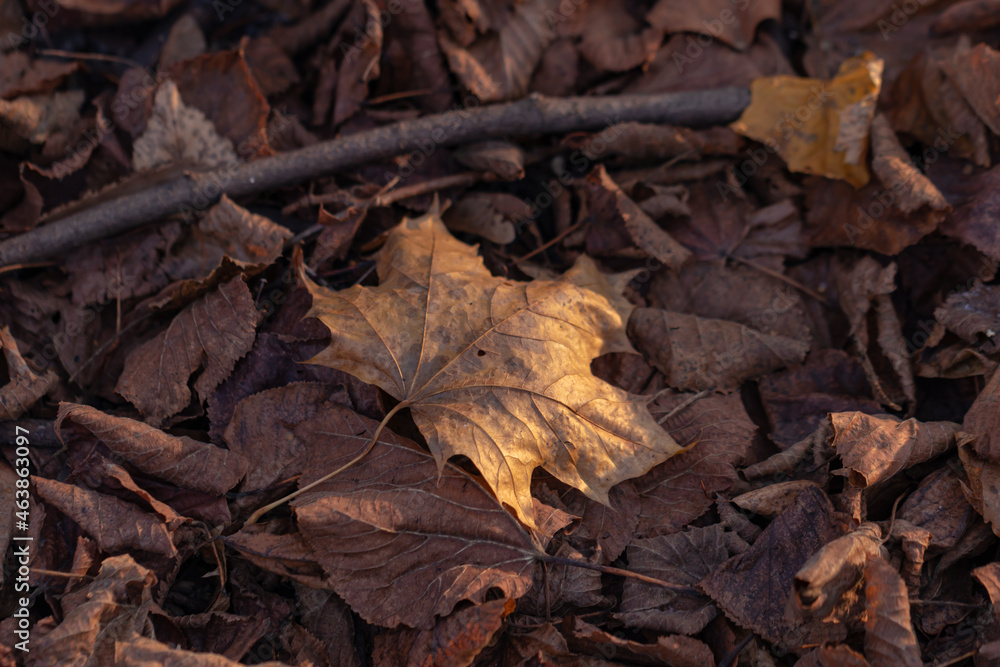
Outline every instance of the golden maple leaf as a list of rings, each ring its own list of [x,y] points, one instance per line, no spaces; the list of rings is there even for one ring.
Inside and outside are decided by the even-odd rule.
[[[317,285],[302,276],[314,299],[308,315],[319,318],[332,332],[331,345],[308,362],[339,369],[379,387],[401,402],[393,412],[407,406],[440,466],[451,456],[464,455],[475,464],[499,499],[513,508],[524,523],[534,526],[530,482],[536,466],[607,505],[609,489],[623,480],[639,476],[682,449],[650,415],[645,398],[625,392],[595,377],[589,368],[593,358],[609,352],[633,352],[625,327],[633,306],[614,290],[589,258],[584,257],[560,279],[519,282],[490,275],[476,249],[454,238],[434,212],[423,217],[405,220],[391,231],[377,261],[378,288],[357,286],[338,292]]]

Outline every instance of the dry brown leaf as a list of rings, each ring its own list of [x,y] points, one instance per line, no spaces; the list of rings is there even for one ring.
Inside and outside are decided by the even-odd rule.
[[[185,408],[190,400],[189,378],[200,368],[204,369],[193,385],[203,401],[231,373],[236,361],[251,349],[255,336],[256,312],[252,297],[240,276],[217,288],[176,315],[166,330],[133,351],[128,357],[115,390],[135,405],[152,425],[156,425]]]
[[[580,654],[614,658],[618,661],[641,665],[669,665],[673,667],[711,667],[715,665],[715,659],[710,648],[702,642],[696,639],[679,635],[659,636],[655,644],[649,644],[621,638],[588,623],[577,617],[568,616],[564,618],[562,631],[570,649]]]
[[[756,427],[747,414],[737,393],[726,396],[710,395],[700,399],[666,420],[664,426],[679,443],[693,447],[657,466],[633,483],[640,497],[638,534],[648,536],[673,533],[695,520],[711,507],[713,494],[728,491],[736,480],[735,464],[743,458],[753,439]],[[661,420],[688,398],[683,394],[666,394],[657,399],[649,408]]]
[[[61,62],[32,58],[27,51],[14,51],[10,53],[5,53],[0,61],[0,99],[12,99],[20,96],[46,94],[50,93],[60,86],[69,75],[80,69],[81,62]],[[17,26],[18,32],[25,26],[19,19]]]
[[[993,562],[972,570],[972,574],[986,589],[994,608],[994,614],[997,615],[1000,608],[1000,562]],[[1000,614],[996,618],[1000,623]]]
[[[1000,53],[983,42],[971,47],[967,36],[963,36],[956,45],[955,50],[949,59],[943,61],[942,65],[948,76],[954,83],[975,113],[994,134],[1000,134],[1000,114],[995,106],[1000,92],[1000,78],[997,73],[1000,66]]]
[[[763,0],[755,2],[734,3],[729,0],[700,0],[696,2],[681,0],[658,0],[646,17],[650,24],[670,33],[686,32],[703,33],[742,51],[754,42],[754,37],[758,24],[767,19],[780,19],[781,3],[777,0]]]
[[[869,556],[888,557],[888,552],[882,545],[882,532],[878,525],[873,523],[863,523],[855,530],[826,544],[809,559],[795,575],[793,583],[793,594],[789,599],[789,608],[796,614],[809,618],[823,618],[831,612],[846,592],[853,588],[861,581]]]
[[[10,333],[9,327],[4,326],[0,328],[0,347],[3,351],[10,380],[6,385],[0,387],[0,420],[15,420],[24,414],[39,400],[58,384],[58,375],[50,369],[40,376],[35,374],[24,360],[19,351],[17,342]]]
[[[293,62],[270,36],[262,36],[249,39],[243,44],[245,58],[254,80],[261,92],[265,97],[281,93],[301,80]]]
[[[32,637],[30,652],[33,665],[74,665],[109,664],[116,636],[123,632],[132,632],[134,623],[140,627],[150,606],[156,577],[152,572],[139,565],[127,554],[104,559],[96,578],[84,587],[61,600],[65,615],[59,624],[41,637]]]
[[[965,494],[968,501],[992,528],[994,533],[1000,536],[1000,465],[980,458],[969,444],[973,437],[965,433],[959,433],[957,437],[959,441],[959,455],[968,479],[968,487]]]
[[[175,82],[181,97],[188,107],[200,110],[221,135],[231,141],[241,159],[251,159],[270,155],[268,119],[270,108],[264,96],[254,80],[242,51],[234,50],[208,54],[178,63],[168,70],[168,77]]]
[[[786,366],[791,366],[802,361],[808,350],[808,344],[789,338],[765,334],[738,323],[721,320],[705,319],[690,315],[650,308],[637,308],[629,322],[629,332],[639,351],[666,375],[668,384],[675,388],[699,391],[709,389],[725,392],[736,390],[745,380],[754,379]]]
[[[490,25],[482,26],[482,32],[490,31],[473,41],[462,34],[455,34],[453,22],[446,21],[452,29],[451,36],[442,31],[438,35],[439,43],[448,60],[449,67],[462,84],[483,102],[501,101],[519,98],[526,93],[532,74],[555,35],[551,27],[549,13],[558,12],[558,0],[525,0],[504,8],[495,14],[503,18]],[[462,17],[471,23],[477,21],[475,16]],[[466,8],[455,9],[464,14]],[[453,6],[461,3],[448,3]]]
[[[866,659],[861,655],[846,645],[840,644],[839,645],[818,647],[801,658],[795,663],[795,667],[870,667]]]
[[[506,181],[516,181],[524,178],[524,165],[525,157],[524,152],[518,145],[503,141],[486,141],[460,146],[453,154],[454,159],[470,169],[491,173]],[[482,194],[501,194],[499,193],[478,193]],[[520,203],[523,211],[523,202]]]
[[[699,588],[708,594],[730,619],[776,645],[787,650],[806,644],[828,641],[842,641],[848,632],[843,623],[823,623],[818,620],[805,623],[793,623],[786,618],[785,611],[796,574],[821,547],[841,535],[834,521],[832,504],[820,489],[813,487],[802,492],[797,503],[773,520],[749,550],[730,559],[700,583]]]
[[[126,667],[236,667],[242,664],[221,655],[184,650],[152,639],[136,635],[130,638],[115,642],[114,664]],[[286,663],[277,661],[258,662],[259,667],[286,667]]]
[[[682,532],[645,539],[634,539],[628,547],[627,556],[631,571],[675,584],[693,586],[710,575],[735,553],[730,547],[732,534],[727,534],[720,523],[708,527],[692,528]],[[614,616],[630,627],[662,632],[680,633],[690,635],[698,634],[718,613],[713,601],[706,596],[673,592],[628,578],[624,583],[620,609]]]
[[[911,213],[925,205],[930,209],[941,213],[929,219],[936,223],[944,219],[944,212],[951,208],[938,189],[913,163],[884,115],[879,112],[872,121],[871,136],[873,157],[872,168],[884,187],[892,191],[894,198],[893,205],[906,213]]]
[[[509,599],[498,599],[460,610],[442,619],[430,630],[414,630],[403,628],[378,634],[375,638],[373,650],[373,665],[396,665],[402,667],[466,667],[472,664],[475,658],[493,639],[502,626],[505,618],[514,611],[516,601]]]
[[[956,472],[949,467],[942,467],[923,478],[915,491],[899,506],[893,532],[904,532],[915,529],[925,530],[928,534],[927,546],[937,550],[949,550],[954,547],[971,526],[975,517],[973,509],[965,499],[965,485]]]
[[[502,246],[512,242],[516,239],[517,229],[511,219],[524,209],[524,202],[510,194],[504,193],[472,192],[465,195],[443,214],[443,221],[450,230],[471,233]]]
[[[1000,338],[996,338],[1000,331],[1000,287],[978,283],[967,291],[950,294],[943,304],[935,310],[935,318],[950,330],[966,341],[977,344],[980,351],[985,354],[993,354],[1000,350]]]
[[[575,489],[561,496],[567,512],[579,517],[579,522],[573,529],[570,542],[580,550],[587,544],[596,542],[600,549],[602,562],[608,565],[620,556],[633,538],[639,519],[639,498],[632,481],[626,480],[612,488],[609,493],[610,507],[593,501]]]
[[[1000,206],[997,195],[1000,190],[1000,165],[969,179],[968,186],[972,194],[966,202],[957,208],[941,225],[941,233],[955,238],[976,248],[993,260],[1000,260],[1000,239],[995,232],[995,222]]]
[[[859,488],[865,488],[888,479],[900,471],[936,457],[955,446],[955,436],[961,426],[951,422],[921,422],[913,418],[903,421],[891,414],[869,415],[858,412],[830,413],[829,419],[833,429],[831,444],[837,451],[842,460],[851,484]]]
[[[365,620],[392,628],[400,624],[421,629],[432,629],[438,616],[447,616],[459,601],[483,602],[490,587],[502,590],[507,597],[518,598],[528,591],[536,551],[528,534],[498,502],[467,474],[449,465],[439,468],[432,457],[408,441],[383,431],[377,446],[356,465],[292,502],[299,529],[314,558],[329,576],[332,587]],[[340,406],[333,405],[296,428],[295,435],[325,460],[314,457],[315,465],[299,482],[306,485],[327,470],[344,465],[365,449],[377,424]],[[384,510],[391,503],[392,513]]]
[[[731,501],[742,509],[766,518],[772,518],[783,512],[796,501],[799,494],[806,488],[819,485],[809,480],[792,480],[776,483],[738,495]]]
[[[598,165],[587,177],[584,182],[588,197],[588,212],[599,221],[603,221],[616,227],[623,226],[633,243],[649,256],[655,258],[671,269],[677,269],[690,259],[691,253],[654,222],[611,178],[603,165]]]
[[[602,586],[601,573],[594,570],[560,564],[546,564],[535,569],[532,584],[526,595],[518,600],[518,612],[543,618],[548,613],[568,613],[575,609],[584,609],[601,606],[607,607],[613,604],[613,599],[606,597],[602,594]],[[589,559],[565,542],[560,542],[559,547],[553,551],[550,546],[547,551],[557,557],[588,563],[597,562],[597,554],[592,555]]]
[[[316,590],[332,590],[333,584],[331,577],[325,573],[300,533],[292,533],[280,535],[268,533],[268,526],[256,524],[244,528],[240,531],[225,538],[226,544],[239,552],[241,556],[265,572],[270,572],[286,578],[297,584]]]
[[[237,484],[247,472],[247,462],[237,453],[185,437],[175,437],[142,422],[106,414],[92,407],[61,402],[55,426],[64,442],[72,436],[98,440],[103,443],[117,456],[143,472],[181,487],[216,495],[224,494]]]
[[[378,257],[379,288],[357,286],[337,293],[302,278],[314,297],[309,315],[317,317],[335,334],[330,346],[309,362],[340,369],[383,389],[407,407],[440,464],[458,453],[472,460],[501,501],[513,507],[523,522],[532,523],[531,472],[537,466],[606,505],[608,489],[623,480],[638,476],[681,449],[650,416],[643,399],[613,387],[591,375],[590,361],[603,353],[633,351],[623,328],[632,306],[615,292],[586,257],[559,280],[520,283],[491,276],[473,248],[453,238],[434,213],[396,226]]]
[[[974,438],[972,446],[977,454],[988,461],[995,463],[1000,463],[1000,372],[994,372],[987,384],[979,394],[966,414],[962,426],[962,430]]]
[[[133,144],[133,167],[137,172],[152,171],[168,165],[173,165],[204,170],[234,165],[239,161],[231,140],[221,136],[213,125],[200,110],[186,106],[182,101],[176,85],[173,81],[165,81],[157,90],[152,114],[146,124],[145,131]]]
[[[344,55],[337,72],[336,89],[332,122],[336,127],[355,114],[368,97],[368,83],[379,78],[383,41],[383,21],[380,17],[380,12],[386,11],[373,0],[363,0],[353,4],[352,10],[339,30],[344,31],[353,27],[355,37],[360,31],[366,39],[358,40],[356,36],[354,42]]]
[[[841,66],[836,77],[829,81],[796,77],[781,76],[755,80],[751,86],[753,99],[738,121],[731,126],[740,134],[764,143],[784,159],[790,170],[846,180],[856,187],[864,186],[870,179],[866,163],[869,130],[881,86],[883,63],[869,52],[861,56],[848,59]]]
[[[205,53],[207,46],[205,38],[197,21],[192,14],[184,14],[173,23],[160,53],[159,66],[165,69],[178,62],[199,56]]]
[[[54,507],[78,524],[83,531],[92,537],[103,550],[112,553],[130,550],[147,551],[173,558],[178,554],[169,532],[161,519],[155,515],[141,511],[135,505],[111,496],[68,484],[42,478],[33,477],[34,485],[38,494],[45,503]]]
[[[865,569],[866,586],[865,593],[868,614],[865,624],[865,653],[872,667],[919,667],[923,665],[920,650],[910,621],[910,606],[905,585],[898,572],[882,557],[871,556]]]
[[[664,35],[660,27],[644,26],[613,0],[589,0],[585,5],[580,21],[583,25],[579,48],[581,55],[600,70],[622,72],[648,64],[655,55]]]
[[[76,125],[79,120],[79,110],[85,98],[83,91],[76,90],[65,92],[57,92],[47,96],[22,97],[9,101],[0,98],[0,149],[14,153],[20,153],[28,149],[31,144],[44,144],[51,135],[59,132],[68,131]]]

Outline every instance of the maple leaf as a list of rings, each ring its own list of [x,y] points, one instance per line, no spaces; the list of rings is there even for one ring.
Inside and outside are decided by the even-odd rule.
[[[537,466],[607,506],[609,489],[623,480],[639,476],[682,449],[652,418],[643,399],[611,386],[590,373],[591,359],[610,352],[633,352],[624,327],[633,306],[615,292],[586,256],[559,279],[522,283],[490,275],[473,247],[454,239],[434,212],[418,219],[406,219],[390,233],[376,265],[380,281],[378,288],[356,286],[338,293],[301,278],[313,296],[313,306],[307,315],[319,318],[333,333],[330,346],[309,361],[347,372],[377,386],[401,402],[392,412],[407,406],[440,466],[451,456],[464,455],[476,465],[500,500],[514,508],[522,521],[534,526],[530,486],[532,472]]]

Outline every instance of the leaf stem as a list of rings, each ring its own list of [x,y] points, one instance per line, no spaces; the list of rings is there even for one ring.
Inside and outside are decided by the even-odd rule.
[[[380,422],[367,446],[356,456],[352,460],[330,473],[300,488],[294,492],[257,510],[247,519],[244,526],[253,525],[266,513],[292,500],[303,493],[319,485],[356,464],[372,450],[388,421],[400,410],[409,406],[409,402],[403,401],[391,409]]]
[[[700,593],[693,587],[670,583],[665,581],[619,568],[601,565],[573,559],[554,556],[546,554],[535,554],[535,558],[543,563],[569,566],[598,571],[607,574],[611,574],[639,580],[645,583],[669,589],[679,593],[696,595]]]

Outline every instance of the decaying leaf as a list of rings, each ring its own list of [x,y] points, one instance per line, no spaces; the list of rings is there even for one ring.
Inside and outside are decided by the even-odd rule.
[[[510,598],[522,597],[530,585],[536,551],[527,532],[469,475],[451,466],[439,468],[432,457],[408,441],[383,431],[375,448],[346,474],[336,476],[293,502],[299,529],[316,562],[327,572],[334,589],[366,620],[392,628],[401,624],[420,629],[432,629],[438,616],[447,616],[461,599],[482,602],[491,586],[501,590]],[[316,452],[325,452],[327,457],[304,475],[300,483],[307,484],[329,469],[336,469],[364,450],[377,424],[337,405],[332,407],[296,428],[296,436]]]
[[[755,2],[735,3],[725,0],[701,0],[697,2],[687,2],[683,0],[658,0],[647,16],[649,23],[671,33],[678,32],[691,32],[707,34],[741,51],[747,48],[754,40],[754,34],[759,23],[767,19],[777,19],[780,15],[780,3],[776,0],[764,0]]]
[[[945,302],[935,310],[935,318],[951,331],[966,341],[977,344],[982,353],[993,354],[1000,350],[1000,313],[1000,287],[978,283],[968,290],[949,295]]]
[[[246,461],[239,454],[206,443],[198,442],[188,437],[175,437],[142,422],[106,414],[92,407],[62,402],[55,424],[63,440],[81,436],[102,442],[115,454],[139,470],[179,486],[215,495],[223,494],[237,484],[247,471]]]
[[[186,407],[191,397],[188,380],[200,368],[204,369],[193,385],[203,400],[231,372],[237,360],[251,349],[255,335],[256,313],[251,295],[241,276],[231,280],[186,308],[177,315],[166,330],[131,353],[115,390],[136,405],[150,423],[156,425]]]
[[[869,53],[848,59],[841,66],[836,77],[829,81],[796,77],[780,76],[755,80],[751,86],[753,101],[732,126],[738,133],[766,144],[784,159],[790,170],[846,180],[856,187],[864,186],[870,178],[865,162],[868,146],[869,131],[882,81],[883,62]]]
[[[859,412],[831,413],[829,417],[833,430],[831,444],[841,456],[851,484],[859,488],[865,488],[891,477],[900,471],[936,457],[955,446],[955,436],[961,426],[951,422],[921,422],[915,419],[902,420],[892,415],[869,415]]]
[[[731,501],[744,510],[768,518],[772,518],[785,511],[796,499],[803,490],[811,486],[819,486],[814,482],[807,480],[792,480],[773,484],[741,494]]]
[[[649,308],[638,308],[629,320],[629,331],[638,348],[667,378],[668,385],[679,389],[694,390],[712,389],[727,392],[736,389],[745,381],[802,361],[809,349],[807,344],[797,340],[762,333],[738,323],[721,320],[705,319],[690,315]]]
[[[616,72],[621,72],[648,64],[655,55],[663,37],[663,30],[658,26],[644,26],[613,0],[591,0],[586,3],[581,21],[583,25],[580,46],[581,55],[600,69]]]
[[[440,464],[459,453],[473,461],[501,501],[513,507],[523,522],[532,523],[531,470],[540,466],[564,482],[607,505],[607,491],[619,481],[638,476],[681,449],[651,417],[642,399],[610,386],[592,375],[589,362],[596,356],[615,351],[632,351],[623,327],[632,306],[613,291],[591,261],[585,259],[559,280],[520,283],[491,276],[471,247],[454,239],[434,212],[420,219],[406,220],[392,231],[378,259],[379,288],[355,287],[336,293],[302,277],[314,299],[310,312],[335,333],[330,346],[310,361],[347,372],[386,391],[408,408]]]
[[[503,180],[516,181],[524,177],[524,164],[525,158],[524,151],[518,145],[503,141],[487,141],[462,146],[454,152],[453,157],[461,164],[471,169],[487,172],[494,174]]]
[[[715,660],[709,647],[701,641],[689,637],[678,635],[659,636],[656,643],[642,643],[637,641],[622,639],[593,625],[577,617],[565,617],[563,623],[563,633],[570,649],[583,655],[606,656],[610,655],[621,661],[642,665],[670,665],[674,667],[708,667],[714,664]]]
[[[180,97],[176,84],[172,81],[165,81],[156,92],[153,112],[142,135],[135,142],[133,148],[133,165],[136,171],[150,171],[169,165],[175,165],[206,170],[238,163],[238,157],[231,141],[219,135],[214,126],[200,110],[186,106]]]
[[[910,621],[910,606],[905,585],[898,572],[881,556],[870,556],[865,571],[866,584],[865,591],[868,615],[865,625],[865,653],[872,667],[894,666],[917,667],[923,665],[919,647]]]
[[[980,458],[969,443],[973,438],[966,433],[959,433],[957,437],[959,441],[959,455],[968,479],[968,487],[966,494],[968,501],[992,528],[995,534],[1000,535],[1000,465]]]
[[[967,412],[961,430],[973,437],[972,446],[977,454],[984,459],[994,463],[1000,463],[1000,373],[995,372]]]
[[[29,144],[43,144],[54,132],[67,131],[79,120],[79,110],[85,98],[82,91],[56,92],[49,96],[22,97],[9,101],[0,98],[0,149],[17,153],[27,148]]]

